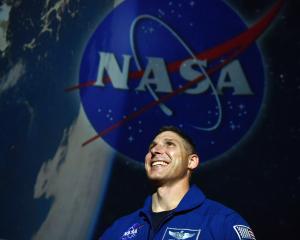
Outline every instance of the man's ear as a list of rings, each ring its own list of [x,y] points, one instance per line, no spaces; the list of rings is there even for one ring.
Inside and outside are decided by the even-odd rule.
[[[191,154],[190,156],[189,154],[188,161],[188,168],[191,170],[193,170],[197,168],[199,164],[200,160],[198,155],[196,154]]]

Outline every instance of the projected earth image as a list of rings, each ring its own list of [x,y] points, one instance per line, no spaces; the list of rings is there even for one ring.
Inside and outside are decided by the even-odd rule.
[[[78,81],[78,66],[83,45],[93,28],[94,22],[99,22],[105,13],[113,7],[114,1],[86,2],[80,5],[80,1],[43,1],[0,1],[0,113],[0,122],[1,126],[0,137],[1,204],[0,239],[88,239],[92,234],[93,225],[98,213],[102,197],[102,190],[105,185],[105,180],[111,165],[111,151],[107,144],[101,141],[82,149],[81,144],[81,138],[95,134],[84,114],[77,93],[66,93],[64,89]]]

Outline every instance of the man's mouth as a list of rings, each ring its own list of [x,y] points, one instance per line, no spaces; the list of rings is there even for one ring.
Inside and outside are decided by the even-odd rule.
[[[154,161],[151,163],[151,167],[160,166],[166,166],[170,163],[163,161]]]

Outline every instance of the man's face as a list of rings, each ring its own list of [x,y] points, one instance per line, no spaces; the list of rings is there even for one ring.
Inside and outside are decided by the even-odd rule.
[[[165,131],[156,136],[149,148],[149,150],[145,158],[145,166],[147,175],[149,179],[160,184],[176,182],[177,180],[184,179],[188,181],[189,177],[188,163],[189,153],[187,149],[187,145],[184,139],[183,139],[177,134],[171,131]]]

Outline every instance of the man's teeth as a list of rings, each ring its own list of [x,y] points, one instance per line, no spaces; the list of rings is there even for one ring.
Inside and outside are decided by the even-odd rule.
[[[162,161],[156,161],[152,163],[152,166],[163,165],[164,166],[168,165],[166,162]]]

